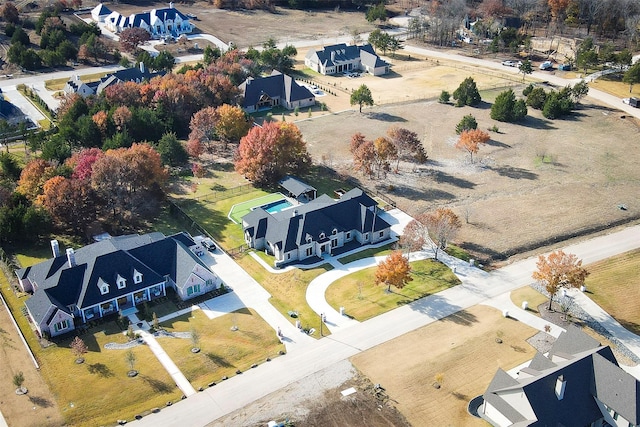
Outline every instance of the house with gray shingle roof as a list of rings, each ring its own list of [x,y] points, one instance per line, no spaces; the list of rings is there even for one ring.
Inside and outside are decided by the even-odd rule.
[[[537,354],[528,366],[519,370],[516,377],[511,376],[500,368],[482,396],[484,401],[477,412],[493,426],[587,426],[600,427],[609,426],[624,427],[640,425],[640,382],[620,367],[610,347],[602,345],[575,327],[571,327],[560,335],[547,355]]]
[[[275,267],[289,263],[330,254],[350,242],[356,242],[362,245],[374,244],[391,238],[390,224],[380,217],[378,204],[358,187],[345,193],[336,201],[325,194],[305,204],[301,204],[276,212],[271,213],[260,207],[256,208],[242,218],[242,222],[245,240],[249,247],[259,250],[264,250],[275,257]]]
[[[137,67],[132,67],[107,74],[98,81],[94,82],[85,83],[81,81],[78,75],[72,76],[65,85],[64,92],[69,94],[76,93],[84,98],[91,95],[99,95],[108,87],[119,83],[128,82],[140,83],[144,81],[148,81],[157,76],[162,76],[166,74],[164,70],[153,72],[149,71],[145,66],[143,62],[140,62]]]
[[[33,294],[25,303],[29,315],[40,335],[56,336],[68,332],[89,321],[133,308],[145,302],[165,296],[168,288],[173,288],[181,299],[186,300],[218,288],[222,280],[199,258],[205,251],[189,234],[181,233],[166,237],[161,233],[151,233],[143,235],[132,235],[112,237],[75,250],[69,249],[61,255],[57,241],[52,241],[53,258],[32,266],[15,271],[22,290]]]
[[[372,46],[369,43],[361,46],[341,44],[327,46],[320,50],[310,49],[305,57],[305,66],[315,71],[324,75],[329,75],[359,71],[363,71],[376,76],[387,74],[389,71],[389,64],[380,58],[375,52]]]
[[[148,11],[130,15],[126,17],[115,11],[111,12],[101,4],[95,7],[92,11],[92,18],[97,22],[103,22],[106,28],[114,33],[118,33],[128,28],[142,28],[149,32],[152,38],[156,39],[170,36],[176,38],[183,34],[191,33],[195,26],[190,22],[190,18],[175,8],[171,1],[168,8],[154,9]]]
[[[274,70],[270,76],[255,78],[250,77],[238,86],[242,95],[242,101],[241,106],[246,112],[250,113],[266,109],[270,109],[276,106],[282,106],[290,110],[297,108],[301,108],[310,107],[315,105],[315,96],[310,92],[308,88],[301,86],[291,77]]]

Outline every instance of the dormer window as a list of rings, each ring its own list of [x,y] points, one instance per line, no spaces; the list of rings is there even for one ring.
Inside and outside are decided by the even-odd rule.
[[[326,236],[324,232],[321,232],[319,236],[320,239],[324,239]]]
[[[126,279],[125,279],[121,276],[118,274],[116,281],[118,289],[122,289],[126,287]]]
[[[134,268],[133,276],[134,284],[138,284],[142,282],[143,278],[142,274],[136,270]]]
[[[332,231],[332,235],[336,235],[337,234],[337,230],[335,227]]]
[[[306,236],[306,241],[307,243],[311,243],[312,242],[312,238],[308,233]]]
[[[99,279],[98,284],[98,286],[102,295],[108,294],[109,292],[109,284],[104,281],[105,280]]]

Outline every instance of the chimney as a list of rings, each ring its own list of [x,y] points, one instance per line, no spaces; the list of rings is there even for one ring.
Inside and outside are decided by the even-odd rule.
[[[174,7],[174,3],[172,2],[169,3],[169,8],[173,9]]]
[[[563,375],[561,375],[557,377],[557,378],[555,386],[555,392],[558,400],[562,400],[563,399],[566,386],[566,382],[564,379]]]
[[[139,68],[141,73],[145,73],[145,67],[144,62],[141,61],[139,64]]]
[[[66,253],[69,267],[75,267],[76,265],[75,254],[73,249],[72,248],[68,248],[67,250],[66,248]]]
[[[331,54],[331,60],[334,61],[335,61],[336,52],[334,51],[332,51]]]
[[[58,241],[54,239],[55,240],[51,240],[50,244],[51,246],[53,257],[56,258],[60,256],[60,252],[59,245]]]
[[[298,214],[298,210],[293,210],[292,215],[292,217],[296,217]]]

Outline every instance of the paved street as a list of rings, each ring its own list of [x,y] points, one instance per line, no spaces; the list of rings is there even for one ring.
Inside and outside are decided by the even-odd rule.
[[[356,354],[474,305],[487,302],[491,305],[502,306],[498,299],[493,299],[510,291],[531,283],[531,274],[535,267],[535,258],[520,261],[493,272],[487,273],[459,260],[446,258],[446,262],[454,266],[463,284],[347,328],[342,328],[328,337],[323,338],[290,354],[277,358],[271,362],[232,378],[163,410],[157,414],[151,414],[134,424],[142,426],[175,426],[180,425],[203,426],[214,420],[313,373],[346,359]],[[565,249],[589,263],[640,247],[640,226],[634,226],[621,231],[569,246]],[[614,328],[609,319],[603,326]],[[637,337],[629,338],[638,341]]]

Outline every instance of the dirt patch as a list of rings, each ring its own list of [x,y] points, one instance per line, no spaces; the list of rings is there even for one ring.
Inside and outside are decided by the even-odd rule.
[[[351,359],[354,366],[375,383],[380,383],[401,412],[413,426],[431,425],[484,426],[485,422],[467,414],[467,405],[472,398],[483,393],[498,368],[510,369],[532,358],[536,350],[525,341],[537,332],[513,319],[505,319],[499,311],[485,306],[475,306],[469,309],[424,327],[357,355]],[[440,389],[433,386],[436,380],[441,384]],[[497,343],[496,338],[503,342]]]
[[[60,414],[58,406],[53,395],[32,362],[27,351],[10,319],[8,311],[5,305],[0,304],[0,361],[0,378],[4,379],[0,383],[0,408],[5,419],[10,426],[40,427],[63,425],[63,420]],[[13,376],[19,372],[23,372],[25,378],[24,385],[28,390],[27,395],[15,395],[15,387],[12,382]]]
[[[269,395],[208,425],[208,427],[233,425],[238,427],[265,426],[269,420],[283,421],[288,420],[296,425],[311,426],[358,427],[363,426],[409,426],[405,419],[395,408],[384,392],[377,392],[374,386],[369,380],[358,373],[348,361],[343,361],[307,377]],[[348,396],[342,396],[341,391],[354,387],[356,392]]]

